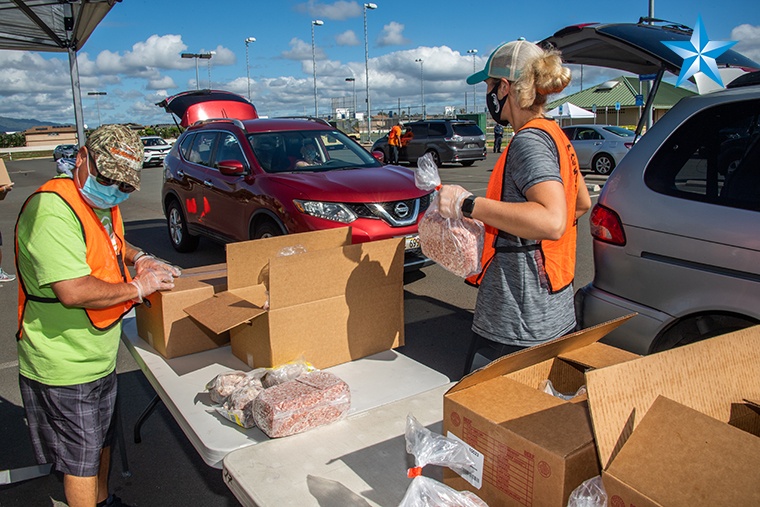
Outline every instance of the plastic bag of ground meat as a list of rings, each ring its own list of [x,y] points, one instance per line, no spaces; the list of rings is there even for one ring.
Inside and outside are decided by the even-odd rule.
[[[464,278],[480,273],[485,229],[481,221],[464,217],[460,219],[449,219],[442,217],[438,210],[438,194],[433,200],[418,226],[418,230],[422,253],[443,267],[456,275]],[[426,154],[418,160],[415,172],[415,185],[422,190],[431,190],[440,188],[440,179],[437,167],[430,154]]]
[[[253,402],[264,389],[260,378],[250,378],[238,386],[226,400],[222,406],[215,407],[217,412],[229,420],[244,428],[250,428],[256,425],[253,415]]]
[[[275,386],[297,378],[303,374],[314,370],[315,368],[308,362],[301,360],[293,361],[268,370],[262,379],[262,383],[265,388],[267,388]]]
[[[237,387],[247,381],[248,377],[246,373],[241,371],[233,371],[220,374],[207,383],[206,387],[213,402],[221,404],[228,398]]]
[[[314,371],[303,374],[296,379],[266,389],[254,400],[253,413],[256,425],[271,438],[282,437],[302,432],[341,419],[350,408],[350,391],[348,385],[332,373],[321,371]]]

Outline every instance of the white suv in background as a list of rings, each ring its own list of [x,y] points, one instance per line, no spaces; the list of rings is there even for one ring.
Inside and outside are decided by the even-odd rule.
[[[164,159],[171,149],[172,145],[159,136],[145,136],[140,138],[144,146],[144,157],[143,166],[157,165],[161,165]]]

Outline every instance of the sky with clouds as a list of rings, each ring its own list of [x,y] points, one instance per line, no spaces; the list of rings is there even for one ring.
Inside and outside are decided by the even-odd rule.
[[[464,80],[475,68],[480,71],[491,51],[502,42],[522,37],[536,42],[569,25],[592,22],[634,22],[648,13],[649,0],[618,2],[591,0],[581,3],[552,0],[538,4],[534,2],[472,2],[377,0],[377,9],[366,9],[367,35],[365,39],[364,3],[352,1],[287,1],[229,0],[213,2],[195,0],[171,1],[124,0],[116,4],[77,55],[85,123],[92,127],[101,122],[169,123],[172,119],[155,103],[168,96],[198,87],[228,90],[247,97],[250,74],[251,98],[262,116],[314,114],[313,58],[316,62],[318,108],[321,115],[328,114],[334,106],[352,108],[355,96],[359,111],[365,111],[365,40],[367,48],[372,113],[400,108],[414,113],[420,110],[423,90],[427,113],[442,113],[446,106],[473,109],[473,97],[479,110],[484,106],[485,85],[467,86]],[[0,50],[0,116],[74,124],[74,115],[68,57],[64,54]],[[755,0],[727,0],[707,3],[682,0],[656,0],[654,16],[694,27],[700,15],[710,40],[738,40],[733,49],[760,63],[760,11]],[[621,73],[586,66],[582,75],[585,88]],[[180,58],[182,52],[201,53],[214,52],[211,60],[198,60],[196,82],[196,60]],[[564,95],[580,90],[580,68],[573,68],[574,80]],[[90,91],[106,92],[106,96],[87,96]],[[245,44],[247,37],[255,37],[257,41]]]

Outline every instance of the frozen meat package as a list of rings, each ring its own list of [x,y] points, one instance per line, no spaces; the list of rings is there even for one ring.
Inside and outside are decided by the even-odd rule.
[[[313,371],[302,374],[295,379],[264,389],[256,398],[253,405],[253,414],[256,425],[271,438],[293,435],[341,419],[348,412],[351,402],[350,389],[346,383],[334,374],[322,371]]]

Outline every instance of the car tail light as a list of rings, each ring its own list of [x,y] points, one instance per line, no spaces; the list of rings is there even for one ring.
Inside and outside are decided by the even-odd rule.
[[[594,239],[615,245],[622,246],[626,245],[626,240],[622,222],[616,212],[600,204],[596,204],[591,212],[590,221],[590,230]]]
[[[454,134],[452,137],[448,138],[444,138],[444,141],[447,142],[461,142],[465,139],[463,137],[457,134]]]
[[[627,142],[625,144],[624,142],[624,146],[628,149],[631,149],[634,143],[632,142]]]

